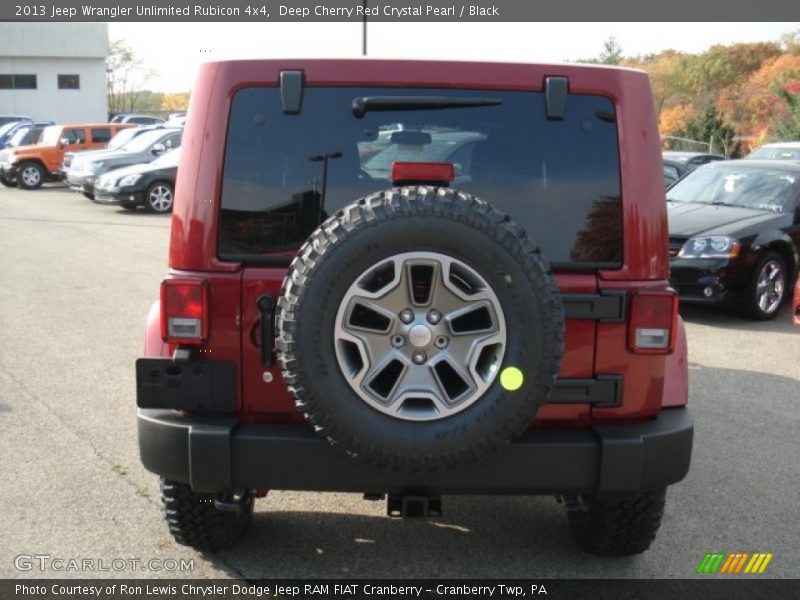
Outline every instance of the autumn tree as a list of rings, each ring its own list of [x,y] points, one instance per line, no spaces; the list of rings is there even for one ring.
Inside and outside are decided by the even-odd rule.
[[[170,93],[164,95],[162,99],[160,108],[163,110],[174,111],[184,111],[188,108],[189,93]]]

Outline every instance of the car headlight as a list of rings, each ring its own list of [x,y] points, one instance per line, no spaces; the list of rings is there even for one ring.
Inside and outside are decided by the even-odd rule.
[[[134,185],[141,177],[143,175],[136,173],[138,174],[133,174],[127,175],[121,178],[118,183],[118,187],[129,186]]]
[[[683,246],[677,256],[684,258],[732,258],[738,255],[741,246],[738,240],[728,236],[702,236],[689,239]]]

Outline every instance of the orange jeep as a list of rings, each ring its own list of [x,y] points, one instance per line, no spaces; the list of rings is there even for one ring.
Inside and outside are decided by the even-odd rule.
[[[63,161],[65,152],[105,148],[108,142],[119,130],[134,126],[126,124],[99,123],[101,124],[55,125],[45,128],[40,143],[35,145],[21,146],[3,151],[0,155],[0,179],[5,186],[17,186],[27,190],[39,189],[44,181],[57,179],[58,171]]]

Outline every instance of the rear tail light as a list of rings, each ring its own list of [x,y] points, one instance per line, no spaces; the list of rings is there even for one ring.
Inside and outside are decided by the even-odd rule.
[[[197,279],[168,279],[161,282],[161,334],[165,342],[176,344],[201,344],[207,339],[208,307],[208,294],[206,281]]]
[[[629,324],[628,343],[629,348],[633,353],[648,354],[669,354],[674,350],[677,326],[678,306],[678,298],[675,292],[667,290],[641,290],[632,293]]]

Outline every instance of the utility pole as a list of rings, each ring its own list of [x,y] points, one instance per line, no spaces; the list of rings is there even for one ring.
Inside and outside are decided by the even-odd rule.
[[[367,6],[367,0],[362,0],[363,11],[362,30],[362,55],[367,57],[367,16],[366,12]]]

